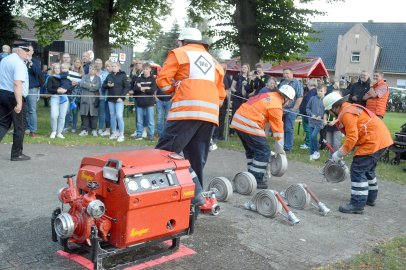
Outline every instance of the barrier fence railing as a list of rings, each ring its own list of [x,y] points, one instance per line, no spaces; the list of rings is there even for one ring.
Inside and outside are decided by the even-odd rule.
[[[64,95],[70,97],[86,97],[99,98],[101,97],[106,99],[109,98],[123,98],[124,106],[137,106],[135,101],[124,100],[127,99],[148,98],[155,97],[153,98],[166,97],[171,97],[171,95],[141,95],[137,96],[125,95],[103,96],[99,95],[85,95],[69,94]],[[230,116],[232,116],[231,104],[232,98],[231,100],[231,96],[239,98],[243,100],[248,100],[248,99],[232,93],[227,96],[227,102],[228,106],[226,112],[224,130],[224,136],[227,142],[229,133],[230,129],[229,126],[230,120]],[[308,118],[312,118],[311,116],[305,115],[298,112],[285,109],[283,109],[284,112],[293,113],[299,116]],[[33,95],[40,97],[50,97],[55,95],[45,94],[28,94]],[[297,121],[299,126],[298,135],[300,130],[301,124],[301,120]],[[312,119],[319,121],[323,121],[323,119]],[[395,134],[398,136],[406,136],[401,134]],[[390,133],[393,135],[395,133]]]

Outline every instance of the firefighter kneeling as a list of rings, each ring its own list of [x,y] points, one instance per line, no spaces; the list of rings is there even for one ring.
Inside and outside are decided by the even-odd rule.
[[[333,92],[325,97],[323,100],[324,107],[332,113],[337,116],[337,127],[346,135],[345,140],[341,148],[332,155],[332,160],[337,162],[350,153],[355,146],[359,147],[355,151],[351,167],[351,198],[349,203],[339,207],[339,211],[345,213],[362,214],[364,209],[365,205],[374,206],[378,193],[378,186],[375,171],[377,162],[382,154],[393,142],[390,134],[387,128],[380,118],[376,116],[373,112],[360,105],[346,102],[346,97],[342,97],[339,93]]]
[[[231,127],[235,129],[245,149],[248,171],[255,176],[257,183],[257,188],[262,189],[268,189],[267,183],[263,179],[270,157],[270,149],[264,129],[266,123],[269,122],[275,141],[274,152],[278,154],[286,154],[283,149],[284,141],[284,127],[282,119],[283,113],[282,106],[295,98],[295,91],[290,85],[285,85],[280,88],[278,92],[263,93],[252,97],[237,110],[232,119]]]

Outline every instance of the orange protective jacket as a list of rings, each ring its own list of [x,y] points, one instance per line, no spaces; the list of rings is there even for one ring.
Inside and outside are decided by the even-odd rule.
[[[269,123],[276,141],[282,141],[284,137],[284,127],[282,118],[283,114],[282,106],[284,98],[279,92],[269,92],[267,93],[259,94],[248,99],[248,101],[241,105],[234,115],[232,120],[231,127],[240,131],[258,136],[265,137],[264,125],[268,122]]]
[[[381,119],[380,119],[371,111],[360,105],[345,102],[341,107],[339,113],[338,120],[336,124],[341,131],[346,135],[345,140],[339,150],[345,157],[355,146],[359,146],[355,152],[355,156],[365,155],[369,155],[374,153],[393,144],[393,141],[388,129]]]
[[[174,93],[171,108],[169,112],[167,120],[198,120],[210,122],[218,125],[219,108],[222,104],[226,95],[223,82],[224,71],[220,64],[207,52],[203,45],[199,44],[189,44],[175,49],[169,52],[167,59],[157,78],[157,85],[166,94]]]
[[[389,91],[388,86],[384,80],[382,80],[373,85],[373,87],[368,91],[367,95],[369,94],[373,94],[373,96],[366,100],[366,108],[370,110],[379,116],[384,117],[386,112],[386,108],[389,96]]]

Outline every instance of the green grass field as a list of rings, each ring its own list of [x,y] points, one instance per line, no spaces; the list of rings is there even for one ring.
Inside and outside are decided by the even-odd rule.
[[[405,123],[406,123],[406,113],[402,113],[390,112],[385,115],[384,121],[391,133],[398,132],[400,131],[400,126]]]

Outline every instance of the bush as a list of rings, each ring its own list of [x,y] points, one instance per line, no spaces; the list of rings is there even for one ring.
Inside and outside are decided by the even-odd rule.
[[[387,106],[387,111],[390,112],[406,112],[406,91],[405,89],[389,88],[390,91],[389,98]]]

